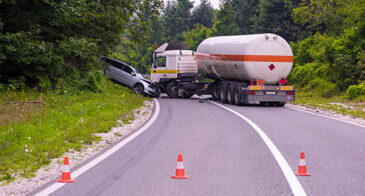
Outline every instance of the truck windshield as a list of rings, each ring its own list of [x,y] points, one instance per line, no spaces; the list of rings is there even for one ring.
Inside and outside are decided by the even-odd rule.
[[[155,66],[160,67],[166,67],[166,57],[157,57],[155,60]]]

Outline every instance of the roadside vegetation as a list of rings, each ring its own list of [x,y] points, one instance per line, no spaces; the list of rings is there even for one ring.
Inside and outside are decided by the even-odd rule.
[[[91,143],[98,140],[94,133],[109,131],[111,127],[117,125],[117,120],[129,121],[132,117],[132,111],[141,106],[146,98],[133,94],[131,90],[112,83],[104,78],[101,63],[97,60],[100,55],[109,56],[117,51],[123,37],[128,37],[129,42],[134,44],[142,42],[150,30],[148,24],[156,18],[162,5],[162,1],[158,0],[135,1],[131,0],[121,1],[117,0],[89,1],[78,0],[70,1],[66,0],[54,1],[45,0],[35,1],[9,0],[0,0],[0,7],[0,164],[0,182],[9,182],[18,176],[31,177],[37,169],[49,163],[52,158],[59,157],[66,151],[81,149],[82,145]]]
[[[83,145],[91,143],[99,139],[93,133],[107,132],[113,127],[117,125],[117,120],[121,120],[126,122],[133,119],[133,110],[143,105],[143,102],[148,99],[135,94],[130,90],[113,83],[101,77],[98,82],[100,86],[100,91],[96,92],[89,90],[74,92],[66,90],[60,91],[41,92],[38,90],[30,89],[8,90],[0,92],[0,181],[11,181],[17,176],[30,177],[39,168],[49,163],[51,159],[62,156],[64,152],[81,149]]]

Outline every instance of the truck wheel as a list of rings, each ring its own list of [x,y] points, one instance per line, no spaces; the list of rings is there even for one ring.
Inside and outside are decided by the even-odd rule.
[[[213,84],[210,91],[211,91],[211,95],[213,100],[219,100],[220,97],[218,96],[220,96],[219,91],[219,85],[220,84],[216,83],[214,84]]]
[[[234,90],[233,94],[234,102],[235,105],[240,105],[240,100],[241,96],[240,98],[239,88],[237,87],[235,87]]]
[[[176,83],[174,82],[170,82],[167,86],[166,91],[167,95],[171,98],[178,98],[178,88]]]
[[[287,103],[285,102],[277,102],[275,105],[278,107],[282,107]]]
[[[222,85],[221,87],[220,85],[220,101],[223,103],[227,103],[227,88],[224,88],[226,87]]]
[[[185,91],[183,95],[183,98],[186,99],[191,98],[195,93],[196,92],[186,91]]]
[[[232,85],[229,85],[227,88],[227,103],[229,104],[233,104],[234,99],[233,96],[233,89]]]

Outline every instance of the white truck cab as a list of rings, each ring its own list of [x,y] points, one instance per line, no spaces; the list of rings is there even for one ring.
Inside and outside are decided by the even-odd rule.
[[[161,46],[154,52],[152,57],[151,78],[152,82],[158,84],[162,92],[166,92],[170,97],[178,97],[179,92],[177,86],[179,82],[184,81],[190,81],[195,80],[198,73],[198,67],[196,62],[194,58],[195,52],[191,50],[173,49],[169,50],[167,42]]]

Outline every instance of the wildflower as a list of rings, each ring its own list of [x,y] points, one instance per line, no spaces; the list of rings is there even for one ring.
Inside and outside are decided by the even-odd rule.
[[[82,123],[85,121],[83,120],[85,119],[81,118],[78,120]]]
[[[28,139],[30,140],[31,138],[29,135]]]
[[[25,149],[25,152],[29,152],[29,150],[27,149]]]

